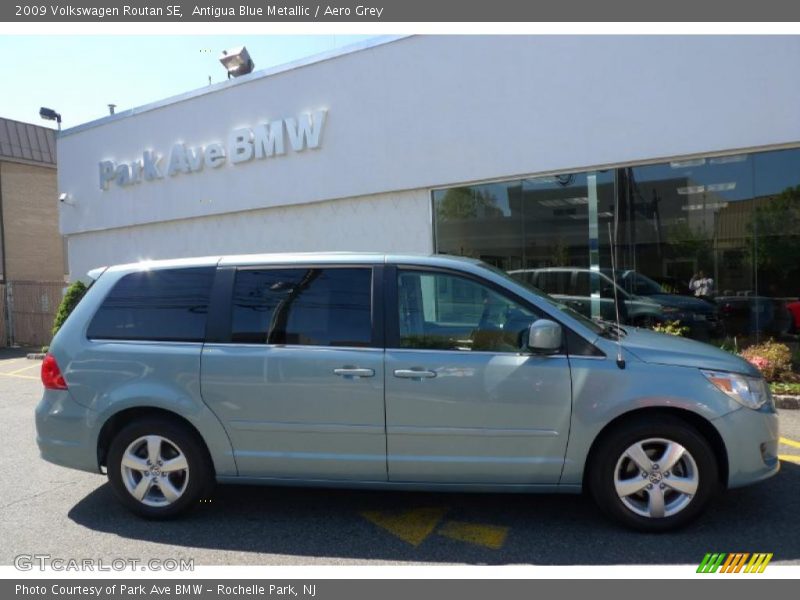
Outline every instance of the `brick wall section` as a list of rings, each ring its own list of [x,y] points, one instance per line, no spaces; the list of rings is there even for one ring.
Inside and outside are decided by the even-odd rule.
[[[63,245],[59,230],[56,169],[8,162],[0,162],[0,182],[2,186],[3,218],[5,237],[6,267],[6,281],[63,281],[64,271]]]

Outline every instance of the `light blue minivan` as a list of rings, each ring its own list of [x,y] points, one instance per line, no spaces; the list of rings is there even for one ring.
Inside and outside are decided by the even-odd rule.
[[[590,492],[605,512],[629,527],[656,532],[681,526],[699,514],[718,490],[750,484],[778,473],[778,420],[767,384],[753,366],[736,356],[698,342],[587,319],[544,294],[479,261],[452,257],[334,253],[231,256],[140,263],[96,269],[92,286],[56,336],[42,365],[45,393],[36,411],[37,439],[43,458],[56,464],[106,474],[124,505],[147,518],[176,516],[206,497],[214,483],[512,492]]]

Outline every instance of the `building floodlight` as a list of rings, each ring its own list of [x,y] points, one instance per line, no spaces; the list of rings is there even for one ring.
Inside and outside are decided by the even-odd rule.
[[[222,64],[226,69],[228,74],[228,78],[237,77],[251,73],[254,68],[254,64],[245,46],[241,46],[223,52],[219,59]]]
[[[59,131],[61,128],[61,115],[54,110],[46,107],[41,107],[39,113],[40,117],[46,120],[53,120],[57,121]]]

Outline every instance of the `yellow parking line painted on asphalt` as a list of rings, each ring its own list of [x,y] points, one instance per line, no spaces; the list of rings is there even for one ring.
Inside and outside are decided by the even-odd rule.
[[[13,378],[29,379],[34,380],[39,380],[42,378],[35,376],[23,375],[7,373],[0,373],[0,376],[8,377]]]
[[[14,375],[31,369],[38,368],[42,369],[41,368],[42,365],[40,361],[36,363],[19,369],[13,371],[3,372],[3,374],[10,375]]]
[[[446,521],[437,532],[440,535],[456,540],[497,550],[501,548],[504,544],[508,534],[509,528],[500,526],[454,521]]]
[[[778,457],[780,460],[794,463],[799,464],[800,464],[800,455],[789,455],[779,454]]]
[[[386,530],[397,537],[414,546],[421,544],[434,530],[448,509],[444,508],[418,508],[401,512],[365,511],[360,514],[374,524]]]
[[[3,361],[0,361],[0,365],[4,366],[6,365],[10,365],[18,363],[22,361],[26,361],[29,360],[25,357],[21,357],[21,358],[12,359]]]
[[[800,442],[787,438],[782,437],[778,439],[781,445],[782,444],[790,446],[796,448],[800,448]]]

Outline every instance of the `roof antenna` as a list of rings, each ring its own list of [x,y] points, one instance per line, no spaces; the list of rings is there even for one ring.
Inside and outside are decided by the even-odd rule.
[[[622,351],[622,342],[621,344],[622,331],[620,323],[620,316],[616,278],[615,242],[615,235],[612,238],[612,231],[611,224],[609,221],[608,226],[611,259],[612,267],[612,278],[614,294],[614,302],[616,321],[617,347],[617,352],[616,363],[619,369],[624,369],[626,365]],[[615,210],[615,234],[616,229],[618,211]]]

